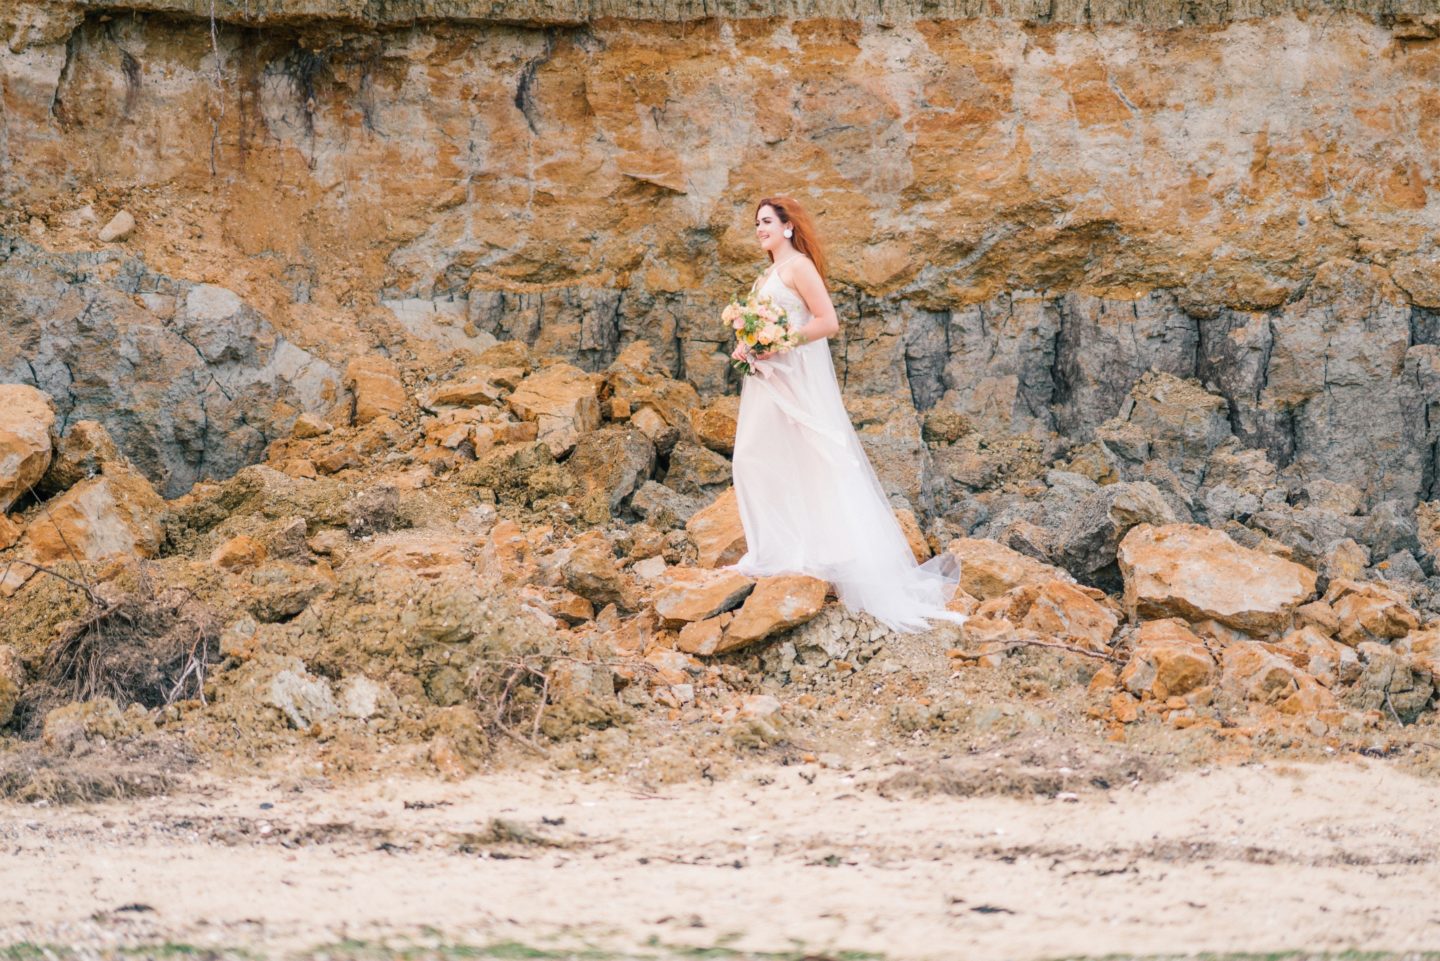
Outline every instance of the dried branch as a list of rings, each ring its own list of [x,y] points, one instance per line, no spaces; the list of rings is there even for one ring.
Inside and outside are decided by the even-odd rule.
[[[475,672],[471,675],[470,686],[487,720],[487,727],[492,733],[507,737],[540,756],[549,756],[538,742],[547,707],[550,702],[553,679],[551,668],[555,662],[560,661],[596,666],[637,668],[642,671],[656,671],[652,665],[623,661],[584,658],[556,652],[533,652],[508,658],[486,657],[475,658],[475,665],[499,665],[500,671]],[[528,692],[532,700],[520,696],[522,691]],[[529,729],[529,737],[519,732]]]
[[[1036,647],[1053,649],[1114,663],[1123,663],[1122,659],[1108,651],[1103,652],[1055,642],[1017,638],[993,643],[1003,645],[1005,654],[1019,647]],[[977,660],[1001,651],[988,651],[980,652],[955,649],[947,653],[950,657],[967,660]]]
[[[37,501],[72,559],[76,565],[85,584],[87,593],[92,601],[98,603],[83,562],[78,553],[65,535],[63,528],[55,519],[48,502],[40,498],[34,489],[33,485],[27,485],[27,491],[30,497]]]
[[[0,581],[9,576],[12,565],[21,564],[38,572],[52,576],[84,592],[93,605],[103,606],[103,602],[90,585],[81,582],[67,576],[49,567],[20,558],[7,558],[4,572],[0,574]]]

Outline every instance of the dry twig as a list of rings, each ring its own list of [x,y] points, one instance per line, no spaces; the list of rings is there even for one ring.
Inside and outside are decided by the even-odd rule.
[[[20,564],[38,572],[52,576],[84,592],[92,605],[103,606],[103,602],[90,585],[71,578],[49,567],[20,558],[7,558],[4,572],[0,574],[0,581],[7,578],[13,565]]]
[[[1018,647],[1036,647],[1053,649],[1115,663],[1122,663],[1122,659],[1107,650],[1103,652],[1055,642],[1016,638],[992,643],[1004,646],[1004,652],[1008,653]],[[959,659],[970,660],[977,660],[995,653],[1002,653],[998,650],[978,652],[955,649],[949,652],[949,656]]]
[[[494,732],[511,739],[540,756],[549,756],[538,742],[553,681],[551,667],[556,660],[595,666],[640,668],[643,672],[656,670],[651,665],[583,658],[561,653],[533,652],[509,658],[476,658],[476,665],[499,665],[501,670],[482,676],[478,671],[472,674],[470,684],[488,719],[488,726]],[[520,691],[529,691],[530,697],[521,699]],[[519,731],[526,725],[529,729],[529,737]]]

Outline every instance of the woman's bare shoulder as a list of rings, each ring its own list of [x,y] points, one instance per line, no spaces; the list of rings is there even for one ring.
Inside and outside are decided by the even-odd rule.
[[[799,282],[818,280],[820,276],[817,268],[814,263],[807,255],[800,253],[782,269],[788,273],[788,277],[782,275],[781,279],[793,288],[798,289]]]

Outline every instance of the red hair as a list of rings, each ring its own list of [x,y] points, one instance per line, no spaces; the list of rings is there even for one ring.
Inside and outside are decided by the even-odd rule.
[[[756,216],[764,206],[772,206],[781,222],[792,228],[794,234],[790,239],[796,250],[808,256],[814,264],[823,280],[827,277],[827,263],[813,219],[795,198],[783,195],[761,199],[755,209]],[[774,258],[770,253],[772,263]]]

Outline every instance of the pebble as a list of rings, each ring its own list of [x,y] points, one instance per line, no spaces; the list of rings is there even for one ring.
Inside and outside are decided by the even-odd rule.
[[[98,236],[99,240],[107,243],[122,240],[128,236],[134,229],[136,225],[134,218],[128,211],[122,210],[100,229]]]

